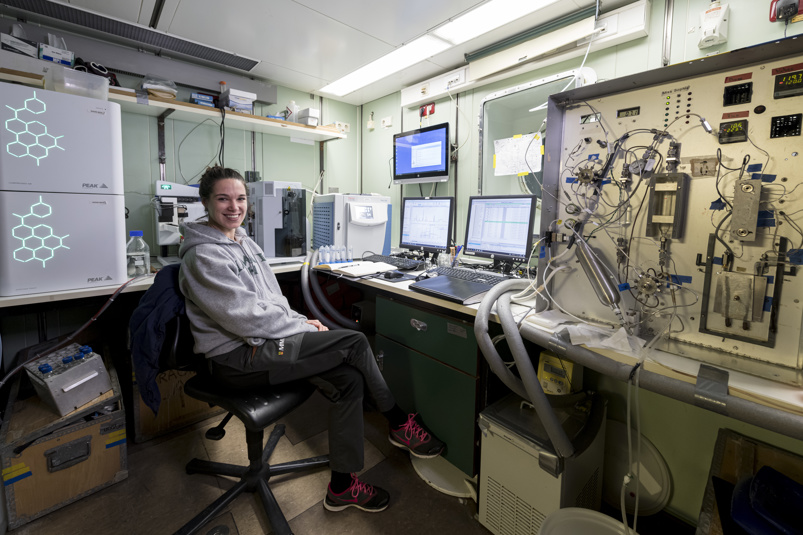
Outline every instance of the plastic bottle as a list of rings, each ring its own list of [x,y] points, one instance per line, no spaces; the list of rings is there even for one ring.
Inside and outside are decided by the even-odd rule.
[[[298,122],[298,117],[299,107],[294,100],[290,100],[287,107],[286,112],[286,120],[290,122]]]
[[[143,231],[129,231],[130,238],[126,246],[127,264],[127,272],[128,276],[136,276],[145,275],[150,273],[150,256],[149,247],[142,237]]]
[[[354,261],[353,248],[354,247],[350,246],[348,248],[347,257],[347,261],[351,262]]]
[[[227,88],[227,84],[224,80],[219,82],[220,93],[218,101],[218,107],[221,108],[228,104],[228,95],[224,95]]]

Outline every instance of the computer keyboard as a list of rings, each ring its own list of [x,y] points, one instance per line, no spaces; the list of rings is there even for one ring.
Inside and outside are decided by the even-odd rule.
[[[471,269],[444,267],[438,267],[436,271],[439,276],[445,276],[473,282],[477,282],[492,287],[510,278],[510,276],[491,273],[487,271],[483,271]]]
[[[425,262],[419,260],[383,255],[372,254],[361,259],[365,261],[380,262],[392,265],[400,270],[419,270],[424,269]]]

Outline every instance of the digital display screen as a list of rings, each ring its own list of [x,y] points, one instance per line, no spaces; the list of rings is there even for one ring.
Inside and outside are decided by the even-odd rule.
[[[801,136],[801,123],[803,123],[803,114],[798,113],[790,115],[773,117],[771,118],[770,138],[776,138],[797,136]]]
[[[363,220],[373,220],[373,206],[369,205],[359,205],[355,208],[358,219]]]
[[[422,250],[428,252],[442,252],[448,250],[452,232],[452,223],[454,212],[454,199],[450,197],[433,197],[429,198],[402,198],[401,234],[400,247],[411,250]]]
[[[566,378],[566,375],[565,371],[561,369],[551,365],[549,363],[545,363],[544,366],[544,370],[547,372],[560,377],[565,378]]]
[[[749,103],[751,102],[753,85],[752,81],[747,83],[728,86],[724,88],[723,101],[723,106],[731,106]]]
[[[803,95],[803,71],[780,74],[775,77],[774,99],[777,99]]]
[[[532,234],[537,202],[536,196],[489,196],[469,198],[467,226],[464,249],[466,253],[488,258],[503,260],[525,261],[529,258],[532,241]]]
[[[449,175],[450,152],[449,127],[448,123],[436,125],[394,135],[394,183],[412,183],[446,181]]]
[[[747,141],[748,122],[745,118],[735,121],[720,123],[719,136],[718,135],[720,144],[734,143]]]
[[[624,109],[617,111],[617,118],[621,118],[634,117],[640,115],[640,107],[634,107],[630,108]]]

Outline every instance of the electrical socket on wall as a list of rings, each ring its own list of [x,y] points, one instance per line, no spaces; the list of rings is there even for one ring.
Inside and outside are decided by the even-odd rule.
[[[350,125],[351,124],[337,121],[335,123],[336,128],[342,133],[346,133],[350,132]]]
[[[392,125],[392,118],[393,117],[389,116],[382,119],[381,120],[381,124],[382,128],[390,128]]]

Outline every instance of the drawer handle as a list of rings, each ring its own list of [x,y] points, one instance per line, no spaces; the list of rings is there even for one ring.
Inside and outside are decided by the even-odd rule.
[[[427,330],[427,325],[425,322],[412,318],[411,317],[410,323],[413,328],[421,332],[426,332]]]

